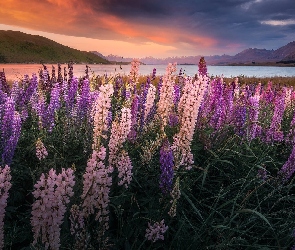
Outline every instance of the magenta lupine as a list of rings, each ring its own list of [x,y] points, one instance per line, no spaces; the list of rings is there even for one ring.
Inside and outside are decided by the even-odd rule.
[[[198,116],[199,109],[204,97],[204,94],[208,86],[208,78],[200,78],[193,82],[191,78],[187,78],[185,85],[183,88],[183,93],[179,102],[178,107],[178,111],[180,128],[178,133],[174,135],[172,148],[174,155],[175,163],[175,167],[177,170],[180,166],[184,166],[188,169],[190,169],[193,162],[193,157],[190,146],[192,141],[194,132],[195,130],[196,120]]]
[[[173,91],[174,95],[173,100],[174,105],[177,107],[178,103],[180,99],[181,94],[180,87],[177,83],[176,85],[175,83]]]
[[[108,205],[110,201],[109,196],[110,188],[112,184],[112,179],[111,175],[113,171],[113,167],[106,167],[103,161],[105,160],[106,152],[106,147],[101,146],[98,152],[94,150],[90,159],[88,160],[86,170],[83,176],[83,192],[81,196],[82,200],[82,211],[84,219],[88,219],[90,215],[95,215],[95,220],[100,222],[100,231],[101,237],[109,227],[108,220],[109,222],[109,215]]]
[[[0,249],[3,249],[4,247],[4,225],[5,209],[7,205],[7,200],[9,196],[9,193],[8,193],[12,185],[11,183],[11,179],[10,168],[7,164],[3,169],[0,165]]]
[[[278,174],[278,176],[283,180],[281,181],[286,182],[291,178],[295,171],[295,145],[294,143],[292,151],[288,159],[279,171]]]
[[[166,137],[163,141],[160,151],[160,168],[161,172],[160,177],[160,188],[163,194],[168,194],[171,192],[172,188],[174,173],[173,166],[174,168],[174,159],[172,150],[170,146],[170,144],[167,138]]]
[[[280,90],[282,91],[278,91],[275,97],[275,103],[274,112],[271,123],[270,127],[267,131],[266,136],[266,142],[270,143],[273,142],[277,141],[279,142],[283,140],[284,139],[284,135],[282,130],[281,129],[281,124],[283,119],[285,103],[285,94],[286,94],[284,89]]]
[[[73,170],[69,168],[66,171],[64,168],[60,174],[56,174],[55,170],[51,169],[46,177],[43,172],[39,181],[34,185],[35,189],[33,193],[35,200],[32,206],[32,213],[31,222],[34,240],[32,244],[39,247],[43,246],[46,249],[60,249],[60,227],[63,222],[65,212],[67,208],[66,206],[70,201],[70,197],[73,196],[73,187],[75,183],[74,179]]]
[[[162,221],[158,222],[157,222],[153,224],[148,223],[148,228],[146,229],[146,233],[145,235],[146,239],[150,241],[155,242],[158,240],[164,240],[164,235],[168,228],[169,227],[165,225],[164,218]]]
[[[157,114],[162,124],[162,131],[166,125],[167,125],[169,113],[171,112],[173,105],[173,94],[174,88],[175,76],[173,75],[176,70],[176,63],[173,64],[169,63],[166,69],[166,72],[163,78],[163,82],[160,91],[160,97],[157,106]]]
[[[39,137],[36,143],[36,155],[40,162],[43,158],[44,160],[48,155],[48,153],[43,143]]]

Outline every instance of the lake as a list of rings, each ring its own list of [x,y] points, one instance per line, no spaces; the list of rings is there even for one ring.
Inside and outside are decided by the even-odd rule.
[[[295,77],[295,67],[286,67],[264,66],[211,66],[207,66],[209,75],[212,76],[217,76],[232,77],[244,75],[250,77],[272,77],[276,76],[289,77]],[[24,74],[28,74],[30,76],[34,73],[38,74],[38,72],[43,66],[39,64],[0,64],[0,68],[1,72],[4,68],[7,80],[17,80],[22,78]],[[128,75],[130,71],[131,67],[130,65],[89,65],[91,70],[96,75],[101,75],[105,74],[112,75],[117,74]],[[150,75],[155,67],[157,71],[157,75],[161,75],[165,74],[166,69],[167,65],[140,65],[139,73],[142,75]],[[177,65],[177,72],[182,68],[184,73],[189,76],[194,76],[198,71],[198,65]],[[85,65],[77,64],[73,65],[74,75],[78,77],[83,76],[85,71]],[[51,75],[51,64],[47,64],[48,70]],[[62,64],[62,69],[68,65]],[[57,76],[57,66],[55,63],[56,74]]]

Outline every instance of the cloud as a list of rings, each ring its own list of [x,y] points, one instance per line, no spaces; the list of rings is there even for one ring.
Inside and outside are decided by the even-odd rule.
[[[249,47],[274,48],[281,46],[295,39],[294,28],[294,0],[213,0],[209,1],[193,0],[151,0],[147,1],[129,0],[42,0],[11,0],[1,2],[0,17],[0,24],[14,25],[31,29],[59,34],[103,40],[115,40],[127,43],[144,45],[151,44],[159,44],[159,46],[170,46],[171,51],[199,54],[204,52],[213,53],[234,53]]]

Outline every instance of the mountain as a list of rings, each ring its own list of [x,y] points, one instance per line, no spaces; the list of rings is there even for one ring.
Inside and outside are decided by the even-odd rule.
[[[270,50],[254,48],[248,48],[233,56],[227,55],[222,55],[204,56],[206,61],[208,65],[284,65],[288,64],[291,66],[295,66],[295,41],[290,43],[275,50]],[[149,57],[139,58],[140,61],[145,64],[162,64],[164,65],[170,62],[176,62],[179,64],[198,64],[200,59],[201,55],[196,56],[183,56],[177,57],[159,58]],[[120,56],[114,55],[109,55],[104,57],[111,62],[131,62],[133,58],[124,58]]]
[[[101,57],[90,52],[82,51],[65,46],[44,37],[35,35],[31,35],[27,34],[17,31],[8,31],[0,30],[0,63],[67,63],[71,61],[75,63],[104,64],[109,64],[109,61]]]

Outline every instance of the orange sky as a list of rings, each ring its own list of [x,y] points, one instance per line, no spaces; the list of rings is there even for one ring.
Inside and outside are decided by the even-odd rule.
[[[232,1],[227,0],[223,1],[212,0],[210,6],[206,6],[203,2],[188,0],[160,0],[139,1],[134,0],[28,0],[6,0],[1,2],[0,15],[0,30],[16,30],[31,34],[37,34],[51,39],[62,44],[81,50],[90,51],[97,51],[105,55],[113,54],[128,57],[138,57],[151,56],[158,57],[196,55],[231,54],[251,46],[244,33],[237,30],[238,25],[245,25],[245,20],[253,4],[262,4],[263,0],[244,1],[239,5],[233,6]],[[253,25],[243,27],[249,32],[254,32],[252,43],[263,38]],[[269,28],[276,21],[269,20],[260,20],[260,25]],[[228,14],[221,9],[228,3]],[[233,26],[233,19],[242,20],[241,24],[235,22]],[[293,19],[289,18],[287,23],[292,25]],[[236,14],[237,10],[244,11],[245,17],[242,12]],[[270,46],[270,40],[264,44]],[[220,5],[219,10],[214,5]],[[267,33],[268,37],[270,33],[266,28]],[[281,0],[287,2],[292,0]]]

